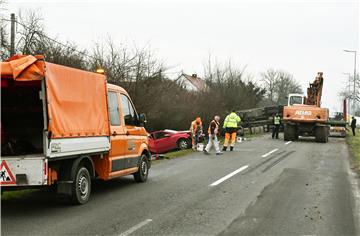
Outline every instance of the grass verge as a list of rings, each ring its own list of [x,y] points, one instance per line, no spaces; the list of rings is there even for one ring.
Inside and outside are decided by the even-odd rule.
[[[181,150],[170,152],[169,152],[163,155],[168,159],[171,159],[181,157],[189,154],[193,152],[195,152],[191,149],[184,149],[186,150]]]
[[[23,198],[29,195],[30,195],[35,192],[39,191],[39,189],[25,189],[23,190],[9,191],[3,192],[1,196],[1,200],[5,200],[16,199]]]
[[[348,132],[346,138],[346,140],[350,148],[353,159],[353,168],[359,175],[360,173],[360,135],[358,134],[357,136],[353,136],[351,132]]]

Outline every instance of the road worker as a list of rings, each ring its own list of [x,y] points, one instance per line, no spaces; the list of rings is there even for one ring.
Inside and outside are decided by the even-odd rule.
[[[272,138],[273,140],[275,136],[277,140],[278,139],[279,131],[280,126],[281,118],[277,112],[273,119],[273,125],[272,134]]]
[[[206,154],[208,155],[213,144],[214,146],[216,151],[216,155],[219,155],[224,154],[220,151],[218,139],[217,137],[219,133],[220,118],[217,114],[211,122],[210,122],[208,130],[208,134],[209,140],[207,145],[205,149],[204,150],[204,154]]]
[[[200,137],[203,131],[202,130],[202,122],[200,117],[197,117],[191,124],[190,129],[192,136],[192,147],[195,151]]]
[[[241,120],[241,119],[235,112],[235,110],[231,110],[233,111],[228,115],[226,117],[224,121],[223,127],[225,130],[225,139],[222,151],[226,151],[229,143],[230,138],[231,138],[230,151],[233,151],[234,146],[235,146],[238,124]]]
[[[356,134],[355,132],[356,128],[356,120],[354,116],[352,118],[351,125],[350,125],[352,129],[353,136],[357,135]]]

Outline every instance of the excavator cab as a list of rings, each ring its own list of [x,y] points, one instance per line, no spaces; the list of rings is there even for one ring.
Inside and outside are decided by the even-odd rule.
[[[289,94],[288,99],[288,106],[293,106],[291,105],[300,104],[298,105],[304,104],[304,102],[305,96],[301,94]]]

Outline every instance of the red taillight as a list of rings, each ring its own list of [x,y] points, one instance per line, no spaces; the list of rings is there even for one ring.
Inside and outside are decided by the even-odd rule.
[[[45,161],[44,164],[44,176],[48,175],[47,174],[47,161]]]

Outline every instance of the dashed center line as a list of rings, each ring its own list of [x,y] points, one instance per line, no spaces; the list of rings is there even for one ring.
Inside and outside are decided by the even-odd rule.
[[[209,185],[209,186],[213,186],[212,187],[217,185],[221,183],[235,175],[248,168],[248,165],[244,165],[246,166],[243,166],[227,175],[223,177]]]
[[[262,156],[262,157],[266,157],[277,151],[278,151],[277,147],[276,149],[274,149],[267,153],[263,155]]]
[[[152,219],[147,219],[143,221],[136,225],[132,227],[128,230],[120,234],[119,236],[125,236],[129,235],[142,227],[151,222],[152,222]]]
[[[284,144],[287,145],[291,143],[293,141],[289,141]]]

